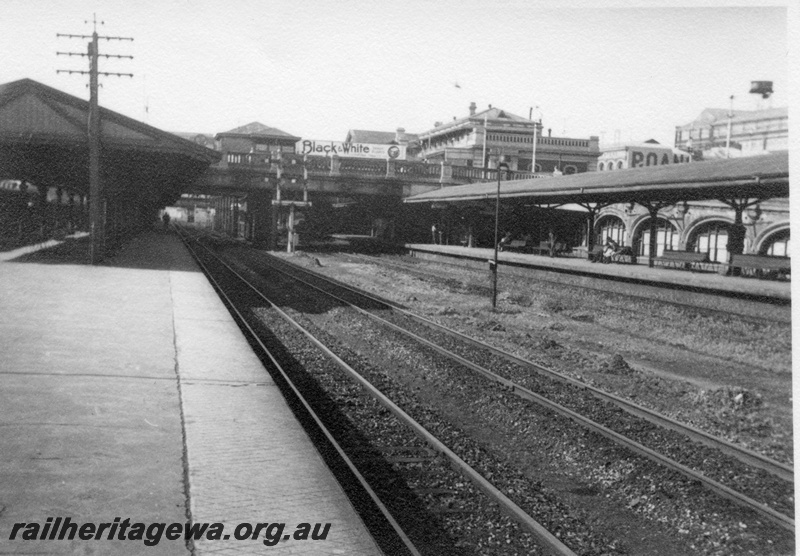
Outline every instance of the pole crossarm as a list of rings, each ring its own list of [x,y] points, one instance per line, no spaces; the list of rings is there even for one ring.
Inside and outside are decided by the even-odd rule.
[[[88,170],[90,233],[91,238],[90,261],[94,265],[100,262],[104,256],[106,237],[105,213],[107,200],[104,194],[101,167],[101,116],[98,98],[99,76],[133,77],[132,73],[108,72],[99,72],[98,61],[100,57],[109,58],[134,59],[131,55],[108,54],[100,54],[98,44],[99,39],[108,40],[133,41],[132,37],[99,36],[96,31],[98,21],[93,16],[94,31],[91,35],[65,34],[58,33],[56,37],[86,39],[91,39],[86,53],[57,52],[57,55],[76,56],[87,56],[91,62],[89,71],[79,70],[57,70],[57,73],[78,74],[89,74],[90,99],[87,119],[89,162]]]

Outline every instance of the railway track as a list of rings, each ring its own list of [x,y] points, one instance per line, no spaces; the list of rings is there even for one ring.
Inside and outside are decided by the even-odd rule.
[[[327,283],[335,287],[380,304],[390,307],[393,311],[443,334],[480,349],[485,350],[523,369],[534,372],[548,379],[555,380],[590,394],[603,401],[615,404],[625,411],[644,419],[655,425],[667,428],[712,448],[717,449],[750,466],[761,469],[792,485],[794,484],[794,474],[792,466],[731,442],[631,401],[575,379],[571,377],[530,361],[441,325],[423,316],[414,313],[390,301],[381,299],[342,283],[287,263],[281,260],[280,264]],[[505,384],[507,379],[498,375],[495,380]],[[506,385],[514,388],[514,383]]]
[[[596,389],[540,366],[471,339],[407,311],[401,307],[282,261],[271,257],[269,263],[273,267],[278,266],[294,280],[302,273],[306,284],[319,290],[334,288],[338,290],[336,303],[361,305],[356,309],[399,333],[408,335],[408,324],[399,321],[411,320],[424,327],[426,332],[411,333],[415,341],[500,384],[518,396],[542,405],[624,446],[628,449],[703,484],[708,489],[738,505],[753,511],[761,517],[789,531],[793,531],[794,524],[791,516],[770,507],[771,499],[757,500],[639,443],[628,438],[606,426],[596,423],[570,408],[550,400],[508,377],[514,374],[495,360],[488,366],[493,369],[504,368],[501,375],[473,362],[469,359],[482,359],[468,353],[472,347],[491,353],[493,357],[503,359],[513,367],[525,370],[529,375],[531,370],[570,388],[567,394],[561,394],[562,401],[574,396],[576,391],[587,393],[597,402],[597,398],[655,426],[666,428],[704,443],[710,449],[722,451],[735,458],[739,464],[758,468],[760,473],[774,475],[772,493],[791,492],[791,468],[713,436]],[[431,342],[431,330],[470,347],[453,348],[452,341],[449,350],[437,344],[448,344],[439,338]],[[752,476],[752,471],[734,469],[730,474],[745,480]],[[627,433],[641,428],[640,424],[628,424],[623,427]],[[703,452],[699,457],[703,459],[720,459]],[[731,467],[729,461],[723,461],[721,467]],[[550,385],[543,388],[539,385],[535,389],[552,389]],[[640,431],[646,437],[651,431]],[[377,316],[375,312],[381,312],[384,318]],[[264,254],[260,253],[259,258],[263,262]],[[763,476],[758,480],[763,487]],[[246,264],[255,267],[249,259]],[[547,392],[548,396],[553,397],[553,392]]]
[[[270,263],[280,265],[294,277],[321,291],[322,289],[299,277],[300,274],[325,283],[349,294],[368,299],[370,303],[388,307],[406,317],[470,346],[490,352],[526,370],[530,370],[569,386],[571,391],[564,393],[554,391],[553,385],[535,385],[541,394],[482,365],[474,363],[480,356],[465,357],[443,346],[443,341],[432,341],[399,325],[394,321],[379,316],[356,305],[354,307],[382,324],[411,337],[418,342],[504,386],[517,395],[556,412],[631,450],[636,453],[702,484],[719,495],[756,513],[790,531],[795,531],[793,518],[770,507],[768,500],[757,500],[708,476],[629,437],[645,438],[653,433],[652,427],[642,431],[642,424],[627,418],[612,428],[585,416],[592,413],[591,402],[579,404],[582,414],[569,407],[577,392],[586,392],[603,401],[612,403],[632,416],[640,418],[653,425],[667,428],[733,457],[744,464],[768,472],[780,481],[772,485],[771,492],[779,495],[793,490],[793,471],[791,467],[653,411],[570,378],[463,335],[388,302],[274,258]],[[752,478],[753,474],[741,469],[731,473],[739,478],[739,488],[748,487],[741,478]],[[603,421],[608,424],[621,417],[602,415]],[[704,453],[692,459],[709,460],[713,454]],[[731,461],[724,461],[720,467],[731,468]],[[342,302],[351,303],[343,297],[336,296]],[[624,430],[628,435],[620,434],[617,430]],[[792,511],[787,503],[784,509]]]
[[[704,313],[749,320],[754,322],[769,323],[780,323],[787,324],[791,322],[790,311],[782,311],[776,315],[767,316],[768,311],[760,315],[750,313],[744,314],[722,308],[716,308],[705,305],[696,305],[689,303],[682,303],[672,300],[658,298],[654,300],[661,303],[683,308],[698,310]],[[380,262],[376,263],[376,257],[372,256],[353,253],[347,253],[347,257],[353,260],[373,264],[380,264],[422,277],[435,277],[447,279],[447,277],[429,268],[425,268],[427,265],[405,261],[390,260],[386,257],[380,258]],[[464,266],[437,260],[435,264],[452,267],[462,271],[470,271],[479,273],[483,275],[485,273]],[[480,285],[475,284],[476,287],[489,288],[481,283],[486,281],[482,279]],[[540,278],[543,282],[556,283],[551,280]],[[776,305],[766,304],[773,310]],[[602,286],[589,289],[601,290]],[[650,299],[647,297],[642,295],[642,299]],[[410,259],[418,261],[425,259]]]
[[[403,539],[407,554],[435,554],[462,553],[463,545],[450,551],[423,525],[411,519],[409,534],[399,521],[409,522],[408,516],[396,520],[389,506],[405,499],[413,501],[422,498],[446,499],[433,513],[453,517],[462,514],[474,517],[476,501],[475,488],[513,520],[521,531],[535,541],[536,546],[527,546],[524,535],[513,532],[508,535],[507,543],[520,544],[521,553],[576,554],[429,431],[373,385],[357,370],[343,360],[312,332],[274,304],[242,274],[208,249],[202,252],[187,241],[187,245],[220,294],[249,333],[253,343],[257,344],[312,417],[314,421],[374,502],[383,511],[399,538]],[[315,381],[333,381],[326,386],[324,395],[308,386],[309,377],[287,369],[263,337],[280,333],[282,346],[288,343],[308,343],[354,381],[348,385],[332,379],[328,369],[315,374]],[[397,423],[385,426],[391,430],[380,439],[372,438],[366,441],[349,426],[344,426],[335,418],[342,406],[349,408],[357,407],[346,423],[363,422],[375,427],[389,416]],[[270,330],[262,330],[245,315],[246,310],[240,309],[242,284],[251,296],[258,296],[261,305],[268,303]],[[381,491],[387,490],[382,485],[397,483],[399,476],[408,487],[401,495],[394,491],[389,503],[382,502]],[[358,383],[358,392],[367,391],[378,410],[368,411],[366,403],[354,402],[353,383]],[[235,278],[241,286],[232,290],[221,283]],[[312,367],[316,357],[310,355],[309,362]],[[226,279],[219,279],[220,272],[228,274]],[[453,475],[452,468],[457,471],[455,480],[447,475]],[[332,425],[325,425],[333,414]],[[401,431],[396,424],[402,423]]]

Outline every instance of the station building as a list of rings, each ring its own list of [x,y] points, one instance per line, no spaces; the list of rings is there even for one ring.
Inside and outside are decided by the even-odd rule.
[[[420,160],[476,169],[475,180],[481,180],[480,168],[496,168],[499,153],[514,173],[512,179],[531,177],[535,132],[536,136],[535,171],[540,176],[592,172],[613,172],[642,167],[696,163],[696,159],[711,158],[726,141],[728,119],[726,110],[707,109],[692,123],[676,127],[676,147],[662,145],[653,140],[615,145],[600,149],[598,137],[580,138],[552,137],[549,129],[545,134],[540,123],[494,107],[479,112],[473,102],[466,117],[435,125],[422,133],[407,133],[402,127],[393,132],[350,129],[344,142],[404,146],[408,160]],[[708,252],[710,261],[725,263],[728,259],[728,240],[733,225],[745,230],[744,253],[789,256],[789,199],[750,200],[741,222],[737,222],[731,206],[715,201],[695,201],[659,208],[657,215],[657,257],[666,249]],[[222,164],[239,162],[243,157],[263,153],[266,158],[278,152],[292,153],[299,138],[274,128],[255,122],[223,133],[182,136],[223,152]],[[784,108],[749,112],[737,112],[731,121],[732,146],[741,156],[771,152],[787,145],[788,110]],[[650,210],[640,205],[614,205],[598,206],[592,231],[594,244],[600,244],[609,236],[622,246],[630,246],[644,260],[650,255]],[[552,230],[578,254],[589,244],[587,227],[582,225],[583,214],[562,208],[533,209],[519,215],[508,215],[520,232],[533,230],[540,239]],[[209,208],[199,199],[187,199],[184,209],[194,213],[183,217],[202,222]],[[456,231],[458,225],[451,223],[449,227]],[[237,208],[247,212],[246,204]]]
[[[755,156],[788,150],[788,108],[782,108],[748,111],[735,111],[707,108],[692,122],[675,127],[675,148],[662,147],[650,141],[637,145],[625,145],[603,149],[598,161],[598,171],[608,171],[643,166],[680,163],[713,158]],[[666,207],[658,213],[657,257],[666,249],[707,252],[711,261],[726,263],[729,256],[727,245],[731,228],[736,224],[732,208],[722,202],[704,201]],[[779,256],[790,256],[789,199],[772,199],[759,203],[757,199],[745,212],[741,224],[745,227],[744,253]],[[630,246],[641,256],[649,255],[649,212],[642,206],[610,205],[599,211],[595,226],[595,240],[601,242],[610,237],[622,245]],[[730,123],[730,152],[726,148]]]

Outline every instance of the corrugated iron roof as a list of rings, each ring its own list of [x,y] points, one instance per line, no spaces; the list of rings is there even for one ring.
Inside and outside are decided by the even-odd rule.
[[[0,85],[0,140],[9,143],[20,141],[26,142],[68,144],[86,141],[89,102],[30,79],[23,79]],[[210,163],[218,160],[220,155],[214,151],[100,106],[102,143],[108,147],[182,154]]]
[[[622,170],[611,172],[590,172],[563,176],[500,182],[500,198],[528,197],[533,201],[545,203],[586,202],[626,202],[632,200],[684,200],[713,199],[729,195],[756,197],[786,197],[789,191],[788,152],[744,158],[708,161]],[[486,182],[459,186],[448,187],[409,197],[403,201],[407,203],[428,202],[458,202],[494,198],[497,194],[497,182]]]

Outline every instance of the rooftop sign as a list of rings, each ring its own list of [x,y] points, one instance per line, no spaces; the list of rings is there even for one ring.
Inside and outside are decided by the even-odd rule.
[[[295,153],[322,156],[333,156],[353,158],[387,159],[406,160],[406,145],[373,144],[365,143],[351,143],[335,141],[301,140],[295,144]]]

